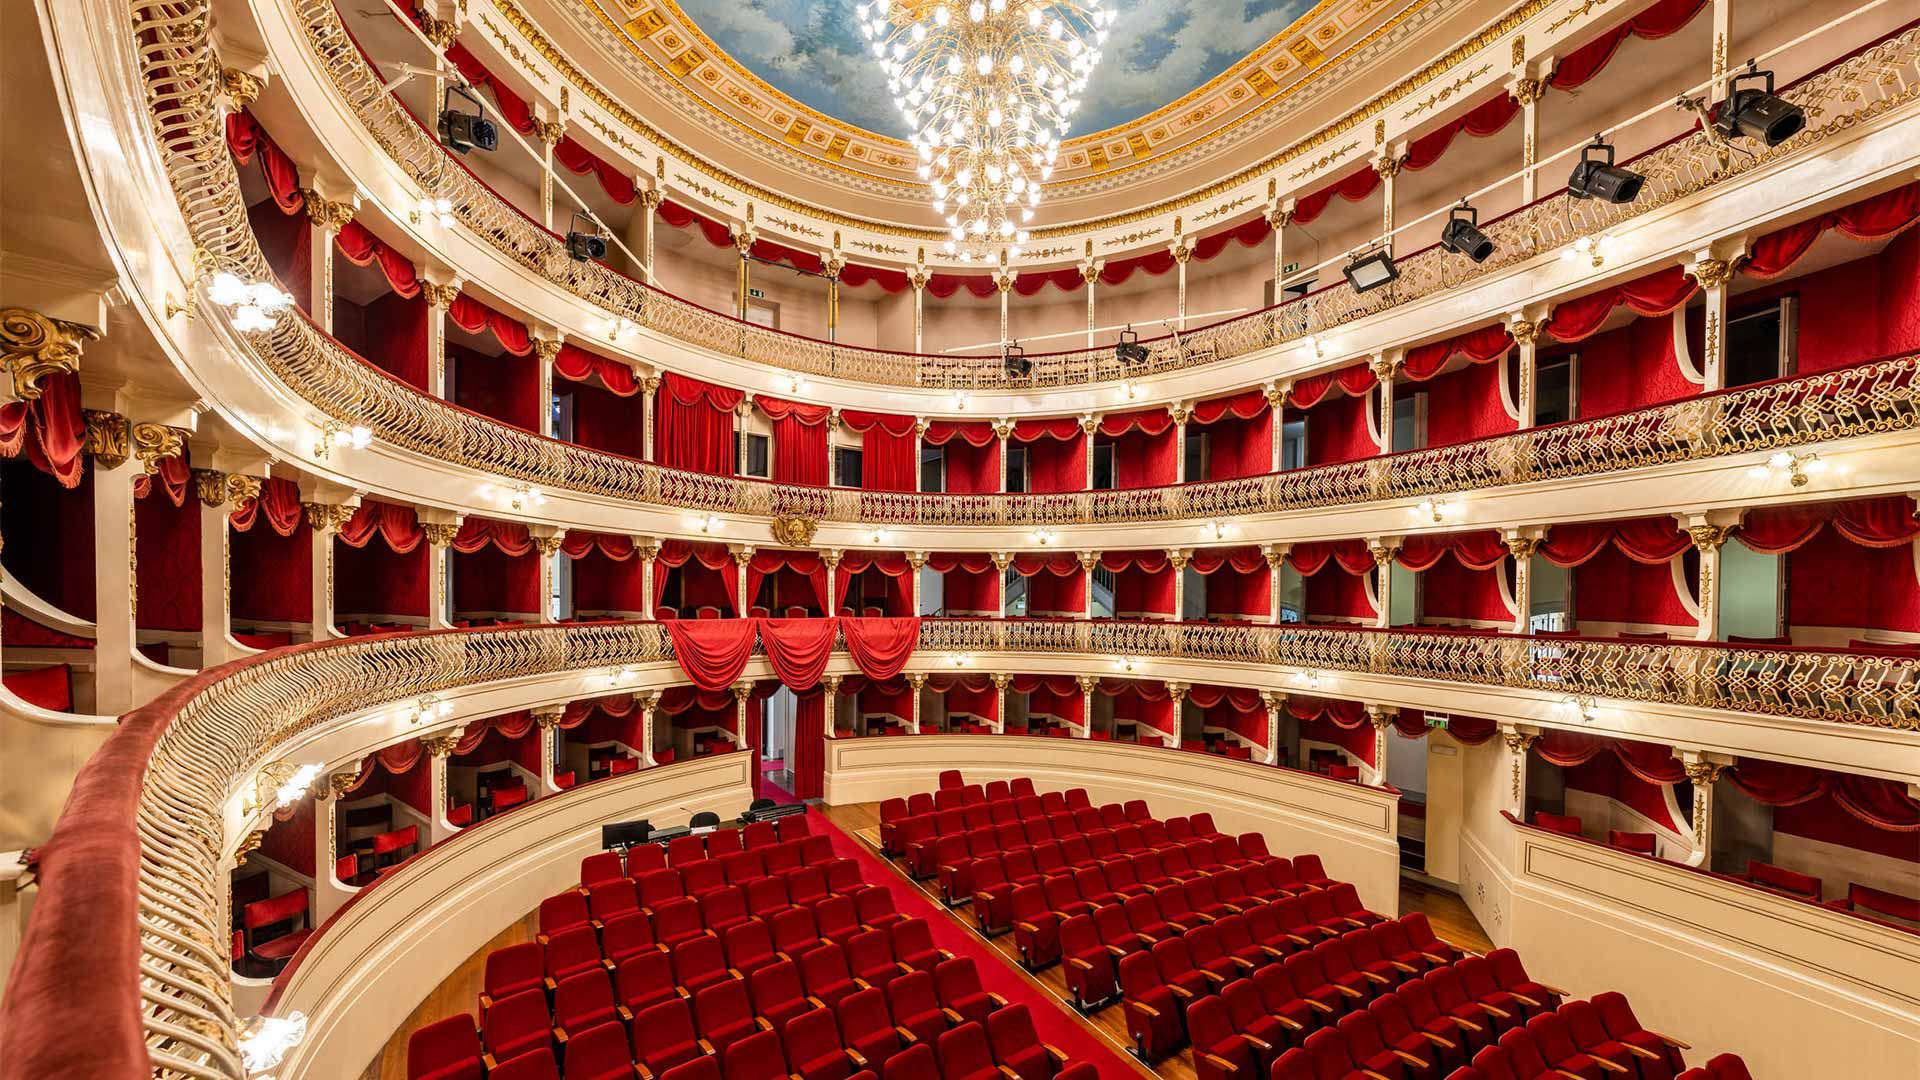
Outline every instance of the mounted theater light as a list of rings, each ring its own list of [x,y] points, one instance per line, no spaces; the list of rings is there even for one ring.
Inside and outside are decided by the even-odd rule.
[[[1390,246],[1383,246],[1358,256],[1343,268],[1343,273],[1351,287],[1357,292],[1364,293],[1388,284],[1399,278],[1399,272],[1393,260]]]
[[[1129,326],[1120,335],[1115,347],[1115,357],[1122,365],[1129,366],[1144,363],[1150,359],[1151,353],[1147,347],[1139,343],[1138,333]]]
[[[1615,164],[1615,148],[1596,135],[1594,142],[1583,150],[1581,159],[1568,179],[1568,192],[1572,197],[1582,199],[1597,199],[1616,205],[1634,202],[1646,181],[1642,175]]]
[[[498,134],[496,126],[484,117],[480,101],[464,87],[449,85],[443,97],[443,108],[438,121],[438,130],[442,142],[449,148],[463,155],[473,149],[492,151],[498,147]],[[472,112],[462,111],[453,104],[452,98],[456,93],[472,105]]]
[[[1024,379],[1030,377],[1032,370],[1032,362],[1025,357],[1024,348],[1017,342],[1006,345],[1003,349],[1003,370],[1009,379]]]
[[[603,259],[608,251],[601,224],[590,214],[575,212],[566,239],[566,249],[570,258],[577,262],[585,262]],[[588,228],[583,230],[581,226],[583,217]]]
[[[1440,241],[1443,246],[1478,263],[1483,262],[1493,254],[1496,245],[1477,227],[1477,209],[1463,201],[1453,209],[1441,233]]]
[[[1727,86],[1727,96],[1714,123],[1715,129],[1725,138],[1744,137],[1760,140],[1768,147],[1774,147],[1799,133],[1805,127],[1806,119],[1803,109],[1775,95],[1773,72],[1756,70],[1756,63],[1750,59],[1747,71],[1731,78]],[[1757,82],[1764,85],[1745,85]]]

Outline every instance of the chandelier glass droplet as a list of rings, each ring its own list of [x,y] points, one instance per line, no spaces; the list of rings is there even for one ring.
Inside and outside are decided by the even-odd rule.
[[[968,262],[1000,249],[1016,257],[1042,193],[1116,14],[1104,0],[870,0],[857,7],[861,28],[907,124],[922,178],[930,184],[933,208],[947,227],[946,252]]]

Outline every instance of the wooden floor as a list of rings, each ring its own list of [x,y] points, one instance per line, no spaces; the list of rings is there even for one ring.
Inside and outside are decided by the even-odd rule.
[[[470,956],[399,1026],[380,1054],[360,1075],[360,1080],[405,1080],[406,1041],[411,1032],[422,1026],[461,1013],[473,1014],[482,984],[485,955],[493,949],[533,940],[537,917],[531,913]],[[1462,900],[1450,893],[1403,881],[1400,900],[1400,912],[1424,911],[1440,937],[1463,948],[1484,952],[1494,947]],[[1130,1045],[1121,1005],[1115,1004],[1094,1013],[1085,1021],[1145,1077],[1159,1076],[1168,1080],[1196,1080],[1191,1051],[1187,1049],[1149,1069],[1125,1052]],[[1020,966],[1011,934],[985,940],[1006,959],[1010,977],[1023,978],[1065,1002],[1068,998],[1063,971],[1058,964],[1040,973],[1028,973]],[[878,803],[821,808],[823,813],[841,829],[870,845],[878,835]],[[971,932],[978,933],[966,907],[947,915]],[[937,907],[941,905],[931,883],[918,884]]]

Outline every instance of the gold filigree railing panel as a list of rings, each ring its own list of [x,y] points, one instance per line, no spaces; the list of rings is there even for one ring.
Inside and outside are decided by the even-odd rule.
[[[294,0],[303,25],[321,66],[377,145],[428,194],[450,200],[461,222],[516,263],[597,307],[691,345],[788,371],[881,384],[955,388],[1029,387],[1075,385],[1202,366],[1320,333],[1398,305],[1438,294],[1621,224],[1786,156],[1801,152],[1920,96],[1920,30],[1907,30],[1831,65],[1781,92],[1808,114],[1807,129],[1778,146],[1728,149],[1697,130],[1660,146],[1630,162],[1647,179],[1641,196],[1626,206],[1570,198],[1563,190],[1482,227],[1498,248],[1490,260],[1473,265],[1435,246],[1399,259],[1400,279],[1375,293],[1359,294],[1341,284],[1279,306],[1184,333],[1178,342],[1159,338],[1147,362],[1122,367],[1110,347],[1031,355],[1032,375],[1009,379],[999,357],[913,354],[843,345],[769,330],[692,304],[594,264],[568,260],[562,239],[540,227],[466,172],[383,88],[384,81],[347,38],[331,0]]]

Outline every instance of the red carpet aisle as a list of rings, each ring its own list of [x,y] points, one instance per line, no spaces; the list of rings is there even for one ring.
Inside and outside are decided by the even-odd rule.
[[[1063,1002],[1036,986],[1021,973],[1011,970],[1006,958],[948,916],[946,912],[867,847],[830,822],[817,808],[809,808],[815,829],[831,838],[836,855],[858,859],[863,879],[890,891],[898,911],[909,917],[922,917],[929,923],[935,943],[957,956],[972,957],[987,989],[1000,993],[1011,1004],[1027,1004],[1041,1040],[1061,1050],[1073,1061],[1087,1061],[1099,1068],[1102,1080],[1122,1080],[1145,1071],[1079,1019]]]

